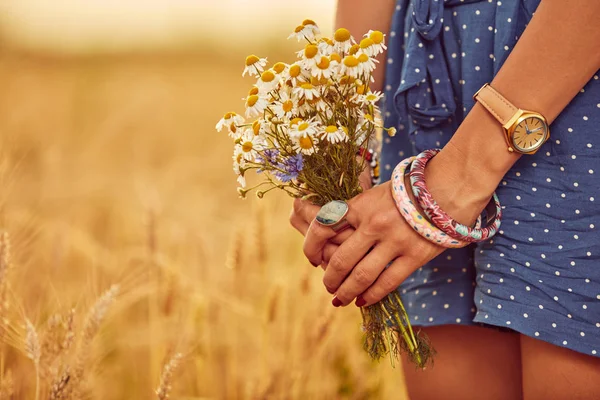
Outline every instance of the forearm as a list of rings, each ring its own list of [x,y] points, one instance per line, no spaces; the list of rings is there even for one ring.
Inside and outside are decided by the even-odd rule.
[[[552,122],[600,67],[600,25],[597,20],[600,13],[600,1],[572,0],[543,0],[521,38],[491,84],[495,88],[518,107],[539,112]],[[451,140],[439,155],[434,158],[428,167],[428,182],[435,197],[435,188],[440,187],[439,198],[447,199],[448,210],[455,210],[454,218],[468,222],[482,209],[502,178],[518,159],[519,155],[508,152],[501,125],[477,102]],[[439,184],[444,179],[452,181],[453,185]]]
[[[370,30],[378,30],[386,34],[389,32],[394,8],[395,4],[395,0],[373,0],[369,1],[361,0],[338,0],[335,21],[335,28],[344,27],[350,31],[357,41],[360,41],[362,35]],[[386,62],[386,52],[377,56],[379,63],[373,74],[375,82],[371,85],[372,91],[382,90],[384,78]]]

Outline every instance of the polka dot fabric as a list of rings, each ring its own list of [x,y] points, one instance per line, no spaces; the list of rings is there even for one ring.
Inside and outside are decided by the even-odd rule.
[[[523,156],[505,177],[497,190],[503,210],[503,221],[499,233],[489,241],[459,249],[450,249],[413,273],[399,288],[414,324],[424,326],[451,324],[484,324],[511,329],[532,337],[586,354],[600,357],[600,162],[600,81],[597,73],[551,126],[551,139],[534,156]],[[472,95],[486,82],[491,81],[515,45],[541,0],[446,0],[398,0],[390,34],[386,75],[384,114],[387,126],[397,126],[398,134],[393,138],[385,138],[382,151],[382,180],[388,180],[395,166],[403,159],[429,149],[444,146],[473,105]]]

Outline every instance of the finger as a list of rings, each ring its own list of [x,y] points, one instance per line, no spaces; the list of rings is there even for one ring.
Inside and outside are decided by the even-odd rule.
[[[333,238],[337,235],[337,232],[331,228],[322,225],[315,220],[313,220],[309,227],[305,237],[303,251],[308,260],[315,266],[321,265],[323,259],[322,254],[324,248],[327,241]]]
[[[400,257],[393,261],[391,265],[382,272],[374,283],[364,292],[357,297],[357,306],[368,306],[378,302],[392,292],[419,267],[408,257]]]
[[[328,265],[327,269],[323,278],[323,282],[327,290],[331,293],[335,293],[338,289],[346,277],[350,272],[369,251],[371,247],[375,244],[374,239],[362,234],[360,230],[356,230],[347,240],[343,242],[332,256]]]
[[[311,203],[307,200],[303,200],[296,198],[293,204],[293,213],[297,215],[300,219],[309,224],[316,218],[316,216],[320,209],[320,207],[315,205]]]
[[[344,306],[352,302],[352,300],[368,289],[377,279],[386,266],[398,256],[397,250],[380,245],[377,245],[356,265],[337,290],[335,296],[341,303],[336,303]]]
[[[330,258],[331,260],[331,257],[335,252],[338,249],[339,245],[331,242],[328,242],[325,246],[323,252],[323,260],[321,264],[322,269],[326,271]]]

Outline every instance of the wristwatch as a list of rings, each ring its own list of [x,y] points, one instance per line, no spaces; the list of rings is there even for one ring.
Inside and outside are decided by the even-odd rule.
[[[524,110],[517,108],[487,83],[474,94],[473,98],[484,106],[502,125],[505,132],[505,136],[508,147],[508,151],[523,154],[535,154],[543,144],[549,139],[550,135],[548,124],[544,116],[537,112]]]

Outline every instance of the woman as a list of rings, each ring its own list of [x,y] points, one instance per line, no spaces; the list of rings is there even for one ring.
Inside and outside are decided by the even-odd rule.
[[[358,33],[374,28],[389,33],[388,52],[380,60],[386,75],[376,77],[376,85],[386,93],[385,126],[396,126],[399,134],[382,144],[382,177],[385,182],[402,159],[430,148],[444,148],[426,166],[427,186],[440,207],[458,222],[472,224],[496,191],[503,206],[502,230],[491,240],[448,252],[415,233],[396,209],[389,181],[370,189],[350,201],[348,219],[353,228],[339,233],[313,221],[319,208],[297,199],[290,221],[305,237],[304,252],[312,264],[325,267],[324,285],[334,295],[333,306],[346,306],[356,299],[356,306],[369,306],[399,287],[414,325],[423,327],[438,352],[434,368],[417,372],[409,364],[403,369],[411,399],[549,399],[600,398],[600,201],[598,176],[600,167],[600,1],[572,0],[371,0],[345,0],[339,3],[336,23]],[[552,137],[533,154],[508,151],[503,119],[487,101],[499,92],[507,105],[534,111],[551,123]],[[476,102],[472,96],[488,81],[495,92],[485,89]],[[528,138],[540,128],[524,126]]]

